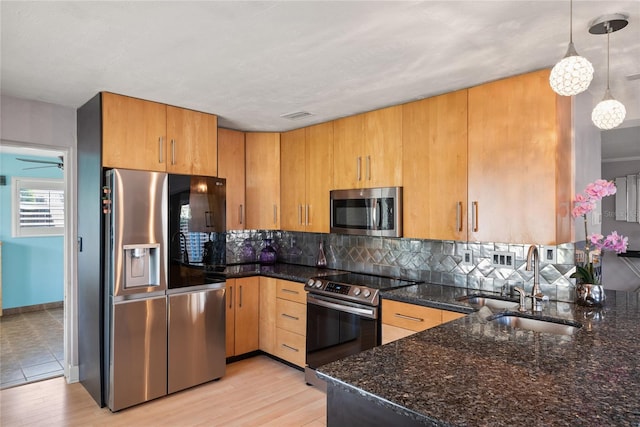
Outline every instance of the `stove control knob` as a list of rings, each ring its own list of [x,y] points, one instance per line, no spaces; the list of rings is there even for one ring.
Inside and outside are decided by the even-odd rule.
[[[322,282],[320,280],[316,280],[315,283],[315,287],[317,288],[321,288],[322,286]]]
[[[356,296],[360,295],[361,291],[361,289],[356,287],[353,291],[353,295]]]
[[[366,298],[368,298],[371,294],[371,292],[367,289],[366,288],[363,292],[363,296]]]
[[[315,283],[314,279],[309,279],[307,282],[307,286],[309,287],[313,287],[314,285],[314,281]]]

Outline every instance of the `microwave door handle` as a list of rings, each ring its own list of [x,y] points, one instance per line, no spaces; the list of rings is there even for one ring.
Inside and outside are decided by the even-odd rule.
[[[374,198],[372,199],[371,200],[371,229],[373,230],[377,230],[378,228],[378,218],[377,220],[378,211],[377,206],[378,208],[378,199]]]
[[[374,209],[374,213],[375,229],[379,231],[382,227],[382,200],[380,199],[375,199],[374,202],[375,207]]]

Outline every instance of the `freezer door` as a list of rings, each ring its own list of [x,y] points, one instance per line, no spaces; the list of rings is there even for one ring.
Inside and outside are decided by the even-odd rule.
[[[168,393],[172,393],[206,382],[220,378],[224,375],[226,364],[225,337],[225,291],[223,283],[220,289],[209,289],[168,295],[169,306],[168,355]]]
[[[157,297],[122,301],[112,305],[110,352],[110,377],[108,395],[108,405],[111,410],[115,411],[166,395],[167,385],[167,308],[166,295]]]

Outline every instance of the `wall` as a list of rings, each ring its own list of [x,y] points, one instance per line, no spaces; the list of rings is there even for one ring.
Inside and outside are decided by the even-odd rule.
[[[8,154],[0,154],[0,171],[6,178],[7,185],[0,187],[0,239],[3,243],[2,254],[2,308],[6,309],[62,301],[64,296],[64,236],[30,237],[12,238],[12,193],[13,189],[11,182],[13,177],[53,178],[63,179],[63,172],[58,167],[38,169],[24,170],[24,168],[37,166],[37,164],[18,161],[16,157],[40,160],[58,161],[57,158],[38,157]]]
[[[528,245],[515,245],[495,243],[478,243],[398,238],[390,238],[278,231],[246,230],[244,231],[227,231],[227,263],[249,262],[241,257],[243,246],[247,240],[253,246],[257,257],[263,247],[265,238],[273,239],[273,245],[278,254],[278,261],[312,266],[315,262],[320,240],[324,240],[324,248],[329,268],[381,275],[422,280],[426,282],[486,291],[500,292],[504,286],[511,290],[515,285],[523,286],[530,293],[534,273],[525,270],[525,258]],[[574,270],[574,245],[571,243],[557,246],[557,264],[540,263],[540,282],[542,292],[553,300],[571,302],[575,300],[575,286],[569,276]],[[494,250],[516,252],[516,269],[492,267],[489,253]],[[471,249],[473,254],[473,265],[462,265],[462,249]]]
[[[606,253],[603,258],[603,284],[606,288],[622,290],[635,290],[640,288],[640,277],[636,276],[630,268],[620,259],[613,253]],[[629,238],[629,250],[640,250],[640,224],[620,221],[615,221],[615,197],[608,197],[602,200],[603,216],[602,235],[609,235],[613,230]],[[640,159],[626,161],[606,162],[602,164],[602,174],[604,179],[613,180],[617,177],[640,173]],[[640,259],[635,259],[629,258],[628,261],[640,268]],[[640,128],[637,128],[639,133],[640,135]]]
[[[77,381],[77,318],[75,305],[77,284],[75,272],[77,263],[76,245],[77,237],[76,210],[77,189],[76,180],[76,154],[77,140],[76,109],[43,102],[26,100],[10,96],[2,95],[0,99],[0,137],[4,144],[9,141],[13,144],[34,146],[47,149],[61,149],[69,154],[65,158],[66,165],[64,172],[67,189],[67,223],[71,225],[65,237],[65,318],[65,354],[67,363],[65,374],[70,382]]]

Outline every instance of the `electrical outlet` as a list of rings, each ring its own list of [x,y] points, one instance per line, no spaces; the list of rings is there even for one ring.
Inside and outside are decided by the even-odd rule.
[[[470,249],[463,249],[462,251],[461,249],[462,259],[461,264],[467,266],[472,266],[473,264],[473,259],[472,250]]]
[[[556,248],[555,246],[543,246],[539,249],[541,249],[540,256],[540,261],[543,263],[552,264],[556,264],[557,261]]]
[[[503,268],[515,269],[516,256],[515,252],[503,251],[491,251],[491,262],[494,267]]]

